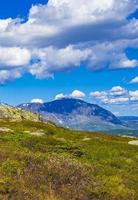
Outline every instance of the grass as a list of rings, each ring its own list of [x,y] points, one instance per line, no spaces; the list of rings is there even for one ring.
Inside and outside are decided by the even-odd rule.
[[[137,190],[138,186],[138,147],[134,146],[128,145],[129,138],[116,137],[98,133],[89,133],[70,130],[58,127],[51,123],[46,124],[38,122],[31,122],[27,121],[19,122],[0,121],[0,128],[0,200],[81,200],[137,200],[138,198]],[[8,128],[2,131],[2,127]]]

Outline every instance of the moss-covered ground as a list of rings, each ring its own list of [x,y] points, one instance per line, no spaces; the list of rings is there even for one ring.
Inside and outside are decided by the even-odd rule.
[[[70,130],[58,127],[51,123],[46,124],[38,122],[31,122],[27,121],[19,122],[0,121],[0,200],[138,200],[138,146],[129,145],[128,142],[133,139],[111,136],[105,134],[80,132]]]

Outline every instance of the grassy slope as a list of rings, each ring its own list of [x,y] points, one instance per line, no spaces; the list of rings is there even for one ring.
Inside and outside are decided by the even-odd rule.
[[[59,128],[51,124],[36,123],[30,122],[0,122],[0,127],[6,127],[9,129],[0,128],[0,200],[83,200],[130,200],[134,200],[138,199],[137,189],[138,187],[138,147],[128,145],[129,138],[114,137],[102,134],[94,133],[85,133],[66,130],[68,129]],[[32,132],[35,135],[31,135]]]

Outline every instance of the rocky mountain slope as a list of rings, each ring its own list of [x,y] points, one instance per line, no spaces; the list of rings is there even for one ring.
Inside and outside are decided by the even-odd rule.
[[[4,119],[12,121],[21,121],[25,120],[36,121],[36,122],[41,120],[39,115],[37,115],[37,114],[22,110],[23,109],[13,107],[5,104],[0,104],[0,119],[4,120],[2,119]]]

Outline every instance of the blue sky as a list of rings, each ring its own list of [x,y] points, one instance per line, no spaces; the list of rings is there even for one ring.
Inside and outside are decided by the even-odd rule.
[[[82,98],[88,102],[97,103],[118,115],[138,115],[138,19],[137,0],[132,4],[131,0],[126,4],[124,0],[122,5],[116,3],[116,7],[114,7],[115,0],[108,1],[104,0],[102,4],[100,1],[93,0],[88,0],[88,5],[84,4],[85,0],[76,0],[77,4],[70,0],[61,0],[61,5],[55,0],[49,0],[48,5],[46,0],[26,0],[22,1],[14,0],[5,0],[0,2],[0,87],[0,100],[9,104],[16,105],[25,102],[29,102],[33,99],[42,99],[45,101],[53,100],[57,94],[62,94],[66,97]],[[93,10],[89,9],[93,6]]]
[[[18,17],[25,18],[28,16],[29,9],[30,9],[32,5],[37,4],[44,4],[48,2],[45,0],[26,0],[22,1],[16,0],[10,1],[12,0],[2,0],[0,3],[0,16],[1,20],[3,17],[3,19],[11,17],[14,18]]]

